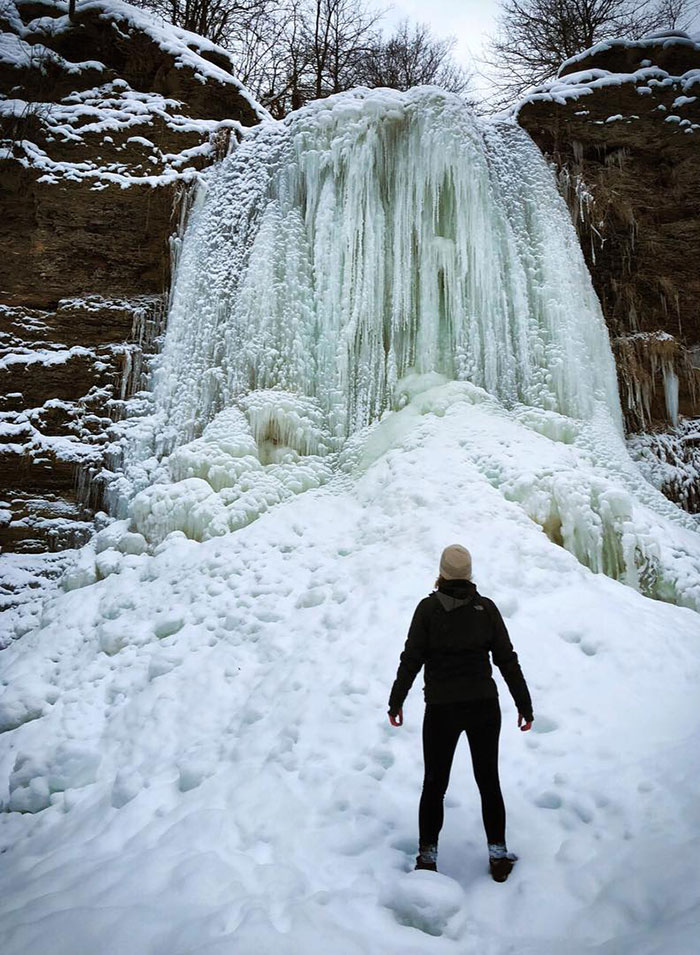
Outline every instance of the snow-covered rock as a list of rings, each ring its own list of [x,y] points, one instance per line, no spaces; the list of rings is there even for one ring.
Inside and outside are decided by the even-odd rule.
[[[79,3],[74,19],[69,21],[67,4],[52,0],[8,0],[0,10],[0,183],[2,259],[0,263],[0,464],[2,468],[0,538],[5,549],[39,550],[79,543],[90,533],[90,511],[100,504],[100,490],[93,478],[108,461],[109,427],[124,414],[123,401],[142,384],[143,360],[160,330],[169,279],[171,250],[169,239],[177,226],[177,206],[187,205],[183,189],[226,150],[228,138],[265,115],[232,73],[230,55],[207,40],[166,25],[127,3],[93,0]]]
[[[607,40],[563,63],[557,78],[530,93],[516,109],[518,120],[559,167],[562,187],[569,200],[587,261],[612,337],[618,367],[622,403],[628,429],[634,432],[675,428],[682,419],[693,419],[700,411],[700,369],[694,355],[700,345],[700,268],[700,72],[700,38],[673,31],[636,40]],[[681,480],[687,491],[678,495],[679,482],[666,480],[661,486],[684,506],[696,509],[700,493],[700,475],[694,475],[695,489],[688,495],[688,469]],[[647,445],[647,455],[662,446],[651,441]]]

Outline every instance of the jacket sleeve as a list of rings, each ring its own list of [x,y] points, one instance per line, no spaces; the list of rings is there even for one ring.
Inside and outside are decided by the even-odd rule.
[[[510,640],[506,626],[498,609],[493,602],[484,600],[491,616],[493,627],[493,633],[491,651],[494,662],[498,667],[506,683],[519,712],[526,721],[533,721],[533,714],[531,697],[515,651]]]
[[[428,635],[427,614],[424,600],[416,608],[409,630],[404,649],[400,657],[400,662],[395,680],[389,697],[389,714],[394,715],[400,710],[416,676],[425,662],[427,649]]]

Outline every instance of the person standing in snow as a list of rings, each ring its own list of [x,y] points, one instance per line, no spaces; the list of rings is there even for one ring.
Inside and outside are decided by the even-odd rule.
[[[481,796],[482,816],[487,838],[491,876],[498,882],[505,881],[518,857],[507,851],[505,836],[506,814],[498,775],[498,747],[501,719],[497,688],[492,676],[489,652],[500,670],[518,709],[518,725],[522,731],[530,730],[534,718],[529,691],[502,617],[493,601],[480,595],[472,580],[471,553],[460,545],[450,545],[442,552],[436,590],[417,605],[389,699],[389,720],[394,727],[403,725],[403,703],[419,670],[425,665],[425,713],[423,725],[424,779],[419,811],[419,850],[415,868],[437,871],[437,843],[443,820],[443,803],[458,738],[465,730],[470,748],[474,775]]]

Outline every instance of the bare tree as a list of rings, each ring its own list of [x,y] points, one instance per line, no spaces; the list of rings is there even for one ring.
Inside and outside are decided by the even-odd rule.
[[[240,78],[274,115],[280,116],[309,100],[347,89],[357,84],[358,64],[376,40],[376,25],[383,15],[381,10],[369,9],[368,0],[131,0],[139,5],[152,11],[167,21],[208,38],[225,47],[232,53]]]
[[[311,100],[349,89],[360,82],[364,58],[378,41],[377,24],[383,13],[369,10],[364,0],[284,0],[283,4],[275,4],[275,18],[262,16],[259,29],[250,29],[233,44],[234,55],[240,66],[239,76],[275,116],[281,116]]]
[[[485,60],[496,90],[494,105],[504,105],[520,97],[529,89],[556,75],[562,62],[602,40],[615,37],[637,38],[652,30],[682,28],[691,17],[691,11],[695,5],[692,0],[589,0],[503,0],[496,35],[491,38]]]
[[[406,20],[387,41],[382,38],[378,27],[384,11],[369,6],[370,0],[133,0],[174,24],[205,36],[225,47],[230,53],[239,78],[275,117],[280,118],[309,101],[343,91],[358,85],[383,86],[404,89],[423,83],[434,83],[459,93],[467,87],[468,76],[452,59],[453,40],[435,39],[426,26],[412,27]]]
[[[311,62],[311,52],[308,34],[307,12],[302,0],[287,0],[283,3],[267,0],[266,4],[261,3],[258,11],[240,24],[237,32],[228,45],[237,68],[237,75],[271,113],[279,118],[302,105],[305,99],[302,90],[308,79]]]
[[[362,61],[376,41],[376,27],[383,15],[383,11],[371,11],[364,0],[313,0],[313,24],[311,32],[311,68],[313,75],[313,89],[315,98],[349,89],[357,83]]]
[[[261,7],[271,8],[270,0],[132,0],[135,5],[148,9],[160,16],[164,20],[184,29],[209,39],[225,47],[247,20],[258,13]]]
[[[363,84],[372,87],[386,87],[401,90],[424,84],[436,85],[456,93],[465,93],[472,79],[469,72],[455,62],[451,54],[456,42],[454,38],[437,39],[426,24],[410,24],[408,20],[403,20],[388,40],[380,39],[363,59]]]

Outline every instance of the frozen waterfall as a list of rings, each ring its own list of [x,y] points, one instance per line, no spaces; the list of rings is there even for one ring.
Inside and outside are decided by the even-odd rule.
[[[428,87],[405,93],[360,90],[311,105],[280,123],[262,125],[223,163],[192,218],[184,244],[155,392],[157,404],[166,416],[169,446],[197,437],[215,414],[253,390],[274,389],[315,399],[334,438],[341,438],[374,420],[394,404],[396,383],[410,370],[470,381],[512,406],[518,402],[586,419],[602,404],[620,428],[616,378],[607,332],[568,214],[547,164],[526,133],[513,124],[481,123],[458,97]]]
[[[359,90],[312,104],[280,122],[268,122],[251,131],[199,190],[180,249],[165,342],[154,372],[151,415],[132,423],[124,477],[115,483],[116,513],[128,520],[119,550],[158,548],[172,533],[200,541],[237,530],[292,496],[362,472],[402,442],[429,440],[420,423],[426,416],[460,418],[461,438],[445,423],[445,447],[457,440],[465,470],[472,468],[584,564],[656,596],[700,606],[700,548],[689,518],[647,483],[625,450],[614,363],[605,325],[565,203],[557,191],[553,173],[526,133],[510,122],[479,121],[459,98],[430,87],[405,93]],[[99,546],[112,553],[120,531],[110,529]]]

